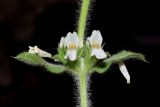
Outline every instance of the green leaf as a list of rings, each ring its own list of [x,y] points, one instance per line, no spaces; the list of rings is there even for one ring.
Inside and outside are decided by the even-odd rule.
[[[107,62],[102,62],[98,64],[91,70],[96,72],[99,73],[103,73],[109,70],[112,64],[113,63]]]
[[[26,52],[22,52],[24,53],[21,53],[14,58],[22,62],[32,65],[36,66],[40,66],[46,68],[47,70],[48,71],[52,73],[62,73],[65,69],[65,67],[64,66],[52,64],[46,61],[42,58],[39,56],[35,54],[33,54]]]
[[[23,52],[19,54],[14,58],[20,61],[31,65],[38,66],[43,66],[45,61],[44,60],[44,59],[39,56],[40,55],[32,54],[27,52]]]
[[[44,66],[47,70],[48,71],[52,73],[57,73],[55,74],[61,73],[65,71],[65,67],[61,65],[57,65],[46,62]]]
[[[102,61],[98,63],[93,67],[92,71],[95,71],[99,73],[103,73],[107,71],[108,71],[112,64],[121,62],[122,61],[130,59],[137,59],[142,61],[147,62],[145,59],[144,55],[142,54],[129,51],[126,51],[124,50],[118,53],[113,55],[105,60]]]
[[[129,51],[124,50],[118,53],[113,55],[105,60],[105,62],[115,63],[130,59],[137,59],[142,61],[147,62],[144,55],[140,53],[137,53]]]

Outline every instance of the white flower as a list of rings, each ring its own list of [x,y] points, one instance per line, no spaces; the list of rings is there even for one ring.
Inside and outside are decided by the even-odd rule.
[[[50,57],[53,56],[49,53],[42,50],[37,47],[39,46],[35,46],[33,47],[29,46],[29,50],[28,53],[37,54],[42,57]]]
[[[67,51],[67,55],[66,53],[65,59],[70,58],[68,59],[72,61],[76,60],[77,52],[79,44],[79,41],[78,36],[76,32],[71,33],[69,32],[66,37],[65,40],[66,46],[68,50]]]
[[[91,36],[86,39],[88,39],[92,49],[91,56],[94,56],[95,55],[97,59],[103,59],[107,57],[106,53],[104,51],[101,46],[102,44],[103,39],[101,35],[100,31],[95,30],[93,31]]]
[[[130,76],[126,67],[124,63],[125,62],[121,62],[120,64],[119,62],[119,68],[121,72],[126,79],[128,84],[130,83]]]
[[[66,38],[62,37],[61,38],[59,45],[60,48],[66,47],[65,39]]]

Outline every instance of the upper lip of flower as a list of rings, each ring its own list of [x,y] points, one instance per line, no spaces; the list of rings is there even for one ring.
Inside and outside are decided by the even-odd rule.
[[[87,38],[89,41],[92,48],[101,48],[101,46],[103,39],[99,30],[95,30],[93,31],[91,36]]]
[[[66,37],[65,40],[66,45],[68,49],[73,49],[73,50],[78,48],[79,42],[79,40],[76,32],[71,33],[69,32]]]

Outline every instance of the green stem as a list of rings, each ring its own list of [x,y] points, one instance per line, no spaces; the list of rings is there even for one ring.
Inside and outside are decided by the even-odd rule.
[[[80,62],[80,71],[78,77],[79,75],[79,84],[80,100],[80,107],[88,107],[88,103],[87,88],[87,76],[85,64],[83,57]],[[84,37],[86,26],[88,15],[89,8],[90,2],[92,0],[82,0],[82,4],[81,7],[79,20],[78,25],[78,34],[80,41],[80,47],[83,47],[84,41],[83,43]]]
[[[83,41],[85,32],[86,26],[88,15],[89,8],[90,2],[90,0],[82,0],[82,2],[80,14],[78,25],[78,33],[80,41],[80,46],[83,47]]]
[[[85,67],[86,69],[86,67],[84,63],[85,63],[83,58],[81,58],[80,63],[80,71],[78,77],[79,75],[79,90],[80,94],[79,92],[80,96],[80,107],[88,107],[88,103],[87,88],[87,84],[88,86],[87,81],[87,75]]]
[[[79,83],[80,87],[80,91],[79,89],[80,93],[80,107],[88,107],[88,100],[87,96],[88,98],[87,93],[87,75],[85,75],[84,73],[79,75],[79,79],[80,85]]]

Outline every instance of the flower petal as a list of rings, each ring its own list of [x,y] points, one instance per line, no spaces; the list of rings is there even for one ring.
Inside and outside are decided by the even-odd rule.
[[[29,46],[29,51],[28,52],[33,54],[37,54],[42,57],[50,57],[53,56],[49,53],[42,50],[37,47],[39,46],[35,46],[33,47]]]
[[[73,38],[72,38],[74,43],[78,46],[79,44],[79,40],[78,36],[76,32],[73,32],[72,36],[73,34]]]
[[[33,48],[35,53],[38,53],[41,49],[38,48],[38,46],[34,46]]]
[[[65,41],[67,48],[70,42],[70,39],[69,38],[71,37],[72,33],[70,31],[65,38]]]
[[[62,36],[59,44],[60,49],[61,48],[66,46],[65,43],[65,38],[63,37]]]
[[[95,44],[100,44],[101,45],[103,40],[102,36],[99,30],[94,30],[92,33],[91,37],[88,38],[89,41],[91,45],[97,43]]]
[[[42,50],[39,50],[39,52],[37,54],[42,57],[51,57],[53,56],[49,53]]]
[[[65,59],[70,58],[68,59],[72,61],[76,60],[77,50],[68,50],[66,55],[65,58]]]
[[[130,83],[130,76],[126,67],[124,63],[125,62],[121,62],[120,64],[119,62],[119,68],[121,72],[126,79],[128,84]]]
[[[92,48],[91,55],[92,56],[96,55],[94,56],[96,56],[98,49],[96,48]]]
[[[97,48],[92,48],[92,51],[91,56],[94,56],[95,55],[97,59],[103,59],[107,57],[107,56],[103,49],[101,48],[95,49]]]
[[[79,44],[79,39],[77,33],[75,32],[71,33],[69,32],[66,37],[66,41],[65,39],[66,43],[68,49],[70,44],[75,44],[77,48]]]
[[[35,52],[34,51],[34,47],[30,46],[29,47],[28,53],[30,53],[34,54]]]

